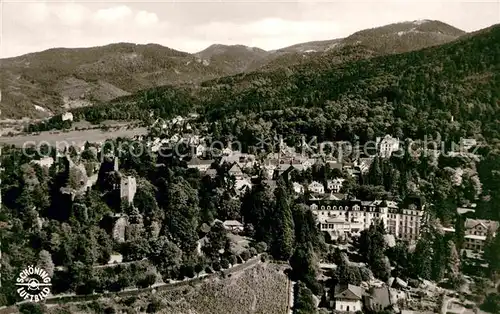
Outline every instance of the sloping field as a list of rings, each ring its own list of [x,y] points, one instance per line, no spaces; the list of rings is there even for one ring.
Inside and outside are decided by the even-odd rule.
[[[212,278],[197,284],[184,285],[175,289],[160,290],[129,296],[117,296],[84,303],[74,303],[63,305],[49,305],[49,314],[69,313],[73,314],[106,313],[152,313],[175,314],[287,314],[288,291],[287,278],[283,271],[284,267],[279,265],[266,263],[257,263],[256,265],[241,271],[236,271],[223,277],[216,275]]]
[[[147,128],[141,128],[127,129],[123,128],[118,130],[113,130],[108,132],[97,129],[83,130],[79,131],[57,132],[59,133],[51,132],[42,132],[37,135],[23,135],[10,137],[0,136],[0,144],[14,145],[19,147],[38,146],[42,144],[53,146],[59,145],[61,147],[73,145],[76,146],[84,144],[87,142],[102,142],[108,139],[122,137],[133,137],[137,135],[147,135]]]
[[[287,280],[286,276],[277,266],[270,264],[260,264],[242,273],[233,274],[231,277],[207,282],[196,288],[191,287],[185,291],[174,293],[170,292],[158,295],[164,300],[166,307],[162,309],[160,313],[177,314],[191,313],[195,314],[281,314],[286,313],[287,305]]]

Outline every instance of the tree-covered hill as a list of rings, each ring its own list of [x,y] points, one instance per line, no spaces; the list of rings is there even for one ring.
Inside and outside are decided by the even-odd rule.
[[[205,82],[200,93],[206,104],[205,111],[207,119],[214,121],[239,114],[260,118],[286,121],[288,125],[295,124],[293,117],[308,119],[302,116],[323,117],[324,121],[320,123],[326,134],[338,134],[335,121],[344,119],[355,128],[377,127],[376,133],[393,132],[400,128],[406,136],[421,138],[425,134],[438,131],[452,136],[480,134],[492,138],[499,138],[496,116],[500,91],[500,27],[496,26],[468,38],[440,46],[417,51],[338,64],[333,60],[321,58],[289,70],[280,70],[272,72],[245,74]],[[295,128],[309,128],[311,125],[296,125]],[[360,118],[364,121],[354,121]]]
[[[350,47],[345,53],[346,58],[359,54],[358,60],[340,63],[336,58],[318,58],[301,65],[269,71],[245,73],[204,82],[199,88],[185,87],[181,89],[174,87],[156,88],[117,100],[112,103],[91,108],[83,108],[76,111],[77,118],[95,121],[110,119],[123,119],[126,112],[128,118],[147,118],[151,108],[164,117],[198,109],[207,121],[227,121],[224,131],[238,135],[245,132],[243,128],[257,125],[259,121],[273,122],[272,129],[283,134],[308,134],[330,139],[351,139],[355,134],[363,139],[388,133],[414,138],[421,138],[427,134],[434,136],[438,131],[443,140],[455,140],[463,136],[482,136],[491,139],[500,137],[496,116],[500,91],[499,69],[500,65],[500,26],[495,26],[454,42],[418,51],[366,59],[361,56],[371,52],[368,48],[361,46]]]
[[[142,45],[120,43],[100,47],[67,49],[63,48],[51,49],[18,57],[1,60],[0,69],[2,73],[0,84],[3,94],[1,107],[3,117],[19,118],[24,117],[46,117],[63,111],[67,108],[81,107],[127,95],[143,89],[170,84],[191,83],[234,73],[235,72],[225,72],[217,66],[204,63],[193,55],[154,44]]]
[[[155,44],[139,45],[128,43],[120,43],[99,47],[70,49],[64,48],[57,48],[7,59],[1,59],[0,68],[0,87],[3,93],[0,105],[3,117],[12,118],[32,117],[42,118],[61,113],[69,108],[75,108],[94,105],[134,93],[140,90],[165,85],[177,85],[190,84],[195,86],[202,81],[239,73],[248,73],[254,71],[271,71],[330,60],[336,64],[370,57],[415,50],[451,41],[461,36],[463,32],[449,25],[436,21],[398,23],[358,32],[346,38],[302,43],[273,51],[239,45],[228,46],[222,45],[213,45],[198,53],[191,54]]]

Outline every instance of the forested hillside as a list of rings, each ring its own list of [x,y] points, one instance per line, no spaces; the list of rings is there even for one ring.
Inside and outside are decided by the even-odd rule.
[[[276,131],[285,134],[307,134],[330,139],[352,139],[355,133],[364,140],[374,134],[391,133],[412,138],[421,138],[427,134],[434,135],[438,131],[443,139],[450,140],[465,136],[483,136],[490,139],[499,137],[496,116],[500,91],[500,83],[498,71],[500,64],[500,26],[495,26],[467,38],[445,45],[407,53],[341,63],[334,59],[322,58],[288,69],[236,75],[204,82],[201,88],[193,89],[159,88],[145,91],[116,101],[111,105],[76,110],[77,117],[93,121],[108,119],[119,119],[125,110],[131,118],[145,118],[149,113],[146,109],[154,109],[164,117],[184,111],[199,108],[207,121],[226,121],[225,130],[239,136],[247,126],[254,126],[259,120],[272,121]],[[345,55],[368,53],[363,47],[355,47]]]
[[[330,60],[336,64],[370,57],[415,50],[452,41],[464,34],[464,32],[439,21],[415,21],[388,25],[358,32],[346,38],[303,43],[272,51],[241,45],[213,45],[195,54],[186,53],[156,44],[139,45],[128,43],[120,43],[99,47],[70,49],[66,48],[55,48],[44,51],[1,60],[0,67],[3,74],[0,78],[0,87],[3,93],[0,105],[3,117],[13,118],[32,117],[48,117],[72,108],[90,106],[134,93],[140,90],[165,85],[179,85],[188,84],[195,86],[205,80],[252,71],[274,71],[281,68],[287,68]]]

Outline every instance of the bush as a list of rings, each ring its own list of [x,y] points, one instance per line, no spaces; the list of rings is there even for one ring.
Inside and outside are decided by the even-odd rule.
[[[499,295],[495,293],[490,293],[486,298],[480,308],[484,311],[491,313],[500,313],[500,295]]]
[[[160,300],[155,300],[148,304],[146,311],[146,313],[155,313],[159,312],[162,308],[162,305]]]
[[[314,301],[313,294],[310,289],[308,289],[304,283],[298,282],[296,286],[296,297],[294,307],[297,313],[314,313],[316,310],[315,302]]]
[[[180,272],[182,277],[185,277],[192,278],[196,276],[194,266],[190,265],[185,265],[181,267],[181,271]]]
[[[372,277],[373,279],[373,275],[371,271],[371,270],[365,267],[361,267],[360,270],[361,280],[364,281],[369,281]]]
[[[205,272],[208,274],[212,274],[213,273],[213,269],[209,266],[208,265],[205,269]]]
[[[242,252],[240,256],[244,262],[245,261],[246,261],[251,258],[251,253],[247,250],[246,250]]]
[[[44,309],[42,305],[37,303],[24,303],[19,306],[19,312],[23,314],[42,314],[44,313]]]
[[[255,246],[255,248],[258,253],[262,253],[267,251],[268,248],[266,243],[264,242],[258,242]]]
[[[260,257],[261,262],[266,262],[267,258],[268,260],[268,255],[265,253],[264,252],[261,256],[261,259]]]
[[[196,274],[198,274],[202,272],[205,268],[205,266],[203,264],[199,263],[197,265],[196,263],[194,270]]]
[[[234,266],[234,265],[238,264],[238,260],[236,256],[235,255],[231,255],[227,258],[229,259],[229,263]]]
[[[138,281],[137,285],[141,288],[146,288],[152,286],[156,281],[156,274],[152,272],[147,272],[144,277],[139,280]]]
[[[132,297],[128,297],[123,301],[123,305],[124,304],[129,307],[133,305],[137,300],[137,297],[135,296],[130,296]]]
[[[252,247],[252,248],[249,249],[249,252],[252,257],[253,257],[257,255],[257,251],[256,249]]]
[[[228,269],[230,267],[230,263],[229,262],[226,258],[222,258],[220,262],[221,267],[224,269]]]
[[[215,261],[212,263],[212,267],[214,271],[220,271],[221,269],[221,265],[219,261]]]
[[[108,307],[104,310],[104,313],[106,314],[115,314],[117,312],[115,308],[110,306]]]
[[[236,255],[238,265],[239,264],[240,264],[244,262],[243,258],[239,255]]]

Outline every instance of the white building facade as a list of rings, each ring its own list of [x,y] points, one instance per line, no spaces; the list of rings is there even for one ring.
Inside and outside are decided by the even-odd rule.
[[[363,230],[367,229],[376,221],[381,221],[384,225],[388,233],[394,235],[399,238],[411,241],[417,240],[424,215],[423,208],[418,208],[414,205],[404,209],[399,207],[395,202],[376,200],[376,201],[342,200],[337,201],[325,200],[311,201],[310,205],[310,209],[316,217],[321,231],[328,232],[333,239],[358,235]]]

